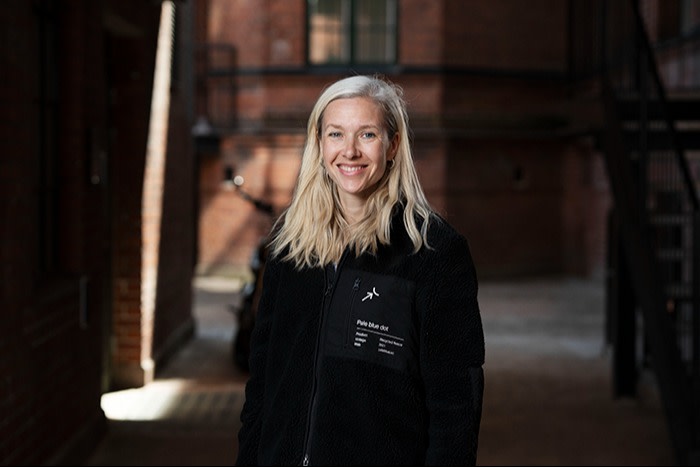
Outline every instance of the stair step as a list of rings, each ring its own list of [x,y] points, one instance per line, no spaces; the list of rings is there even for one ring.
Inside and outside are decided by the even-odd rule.
[[[686,259],[690,258],[691,254],[687,251],[681,248],[661,248],[657,250],[657,258],[662,261],[669,262],[681,262]]]
[[[672,298],[679,299],[688,300],[692,298],[692,284],[683,282],[677,283],[670,283],[665,285],[664,289],[667,297]]]
[[[646,135],[646,146],[648,150],[656,151],[671,150],[669,133],[663,130],[657,130],[649,129]],[[700,130],[684,129],[680,129],[676,131],[677,140],[683,150],[700,150]],[[634,129],[626,129],[624,131],[627,147],[632,150],[640,150],[639,131]]]
[[[696,98],[690,99],[671,99],[666,102],[666,108],[669,113],[670,118],[677,121],[686,120],[700,120],[700,99]],[[618,99],[618,109],[620,120],[637,120],[640,114],[641,108],[639,101],[635,99]],[[650,120],[657,120],[662,118],[662,107],[657,100],[647,102],[647,115]]]
[[[689,212],[685,213],[655,213],[650,216],[650,223],[655,226],[666,227],[680,227],[688,225],[691,225],[692,219],[692,213]]]

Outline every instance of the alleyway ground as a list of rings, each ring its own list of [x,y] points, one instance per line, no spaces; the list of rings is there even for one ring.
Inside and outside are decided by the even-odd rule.
[[[480,302],[486,339],[485,391],[478,459],[478,465],[674,465],[665,419],[652,375],[643,375],[638,399],[613,399],[610,378],[610,352],[604,344],[604,287],[601,281],[564,278],[548,278],[518,282],[488,282],[480,284]],[[175,356],[154,382],[143,388],[106,394],[103,398],[103,407],[110,420],[110,432],[84,465],[100,466],[109,465],[233,465],[237,444],[238,417],[243,401],[246,375],[235,368],[231,360],[230,347],[235,325],[234,315],[227,309],[239,285],[230,280],[216,277],[200,277],[195,280],[195,314],[198,330],[195,338]]]

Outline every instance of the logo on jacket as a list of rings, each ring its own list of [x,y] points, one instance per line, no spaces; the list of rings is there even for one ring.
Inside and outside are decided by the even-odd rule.
[[[368,291],[366,296],[362,299],[363,302],[369,299],[370,300],[372,300],[374,296],[378,297],[379,295],[377,292],[375,287],[373,287],[372,291]]]

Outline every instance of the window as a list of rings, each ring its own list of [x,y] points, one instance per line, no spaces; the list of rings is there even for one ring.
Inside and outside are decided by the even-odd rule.
[[[392,64],[396,62],[397,10],[397,0],[308,0],[308,61],[313,65],[323,65]]]

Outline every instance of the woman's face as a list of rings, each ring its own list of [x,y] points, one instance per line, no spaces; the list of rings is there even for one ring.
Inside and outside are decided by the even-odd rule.
[[[369,98],[358,97],[356,98],[343,98],[332,101],[325,109],[321,123],[321,135],[320,140],[321,152],[326,169],[337,186],[344,209],[361,207],[375,189],[387,168],[387,161],[393,159],[398,145],[398,135],[389,142],[381,108]]]

